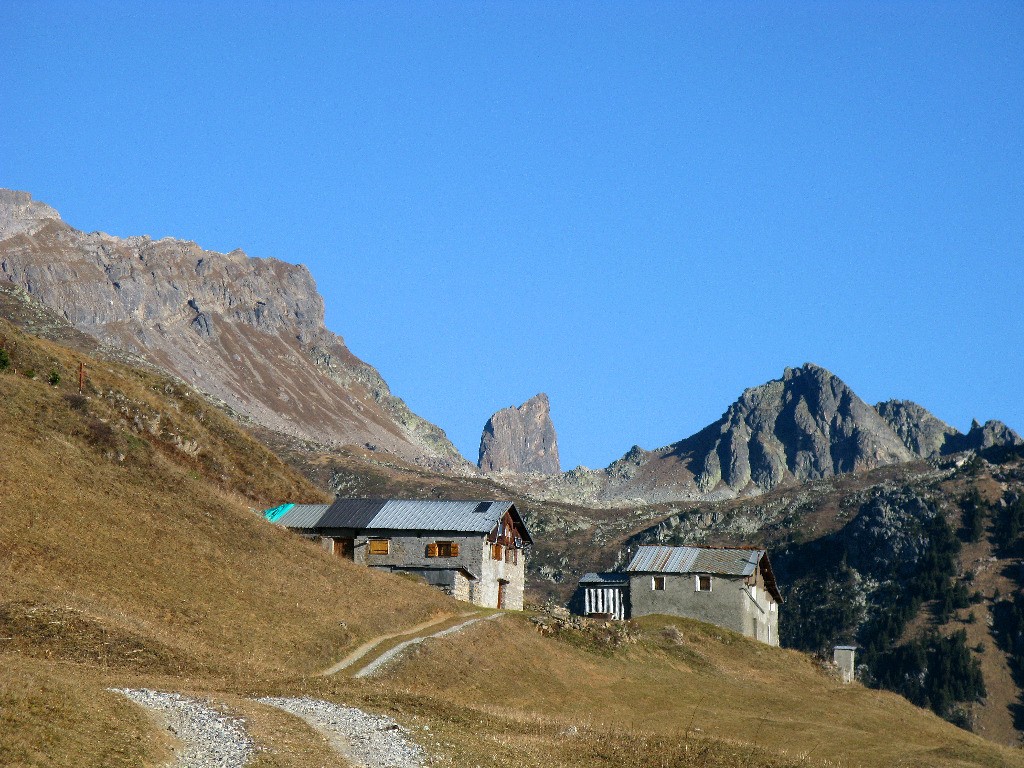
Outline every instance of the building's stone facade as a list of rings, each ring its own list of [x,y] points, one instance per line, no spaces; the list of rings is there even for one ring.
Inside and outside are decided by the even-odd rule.
[[[350,557],[357,563],[370,567],[413,573],[457,598],[484,607],[523,610],[526,550],[522,547],[492,544],[486,536],[478,534],[375,530],[371,533],[357,532],[350,529],[324,529],[320,534],[324,548],[340,556]],[[458,556],[429,556],[430,545],[449,542],[458,545]],[[387,540],[387,553],[371,554],[371,542]]]
[[[758,570],[753,576],[703,575],[710,580],[710,589],[705,591],[698,589],[700,575],[691,573],[680,574],[630,573],[629,601],[631,617],[658,614],[685,616],[733,630],[771,645],[778,646],[778,604],[765,587],[761,574]]]

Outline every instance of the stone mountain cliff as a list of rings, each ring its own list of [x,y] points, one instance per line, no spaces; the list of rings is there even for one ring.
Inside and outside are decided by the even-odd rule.
[[[194,243],[167,238],[155,241],[145,236],[122,239],[101,233],[86,234],[65,224],[51,207],[33,201],[27,193],[4,190],[0,192],[0,279],[22,288],[32,297],[62,314],[73,326],[107,344],[127,349],[170,371],[253,421],[279,432],[325,444],[367,444],[410,461],[447,469],[468,467],[440,429],[413,414],[400,399],[393,396],[377,371],[353,355],[342,339],[324,327],[324,306],[311,274],[304,266],[251,257],[238,250],[225,254],[205,250]]]
[[[1018,444],[1021,438],[998,421],[976,426],[964,436],[912,402],[889,402],[873,408],[860,399],[845,383],[825,369],[811,364],[785,370],[783,377],[745,391],[718,420],[691,437],[651,452],[636,447],[604,470],[577,469],[551,479],[533,478],[525,490],[534,497],[600,506],[719,499],[759,494],[785,483],[802,482],[969,449]]]
[[[557,438],[550,414],[550,404],[546,394],[540,393],[518,407],[509,407],[496,412],[485,425],[480,444],[478,466],[487,473],[503,472],[553,474],[560,472]]]
[[[973,421],[970,431],[965,435],[941,421],[920,406],[910,401],[893,400],[877,404],[875,408],[909,449],[922,458],[930,458],[968,450],[983,450],[996,446],[1015,446],[1024,444],[1022,438],[1000,421],[990,420],[983,425]]]
[[[788,477],[801,481],[910,460],[915,457],[872,407],[861,401],[845,383],[823,368],[808,364],[796,369],[786,369],[783,378],[746,391],[726,412],[719,421],[673,448],[678,454],[691,456],[697,487],[706,492],[725,487],[738,494],[755,487],[764,491],[779,484]]]

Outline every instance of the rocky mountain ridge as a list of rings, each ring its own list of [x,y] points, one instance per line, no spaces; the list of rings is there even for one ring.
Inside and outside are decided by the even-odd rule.
[[[550,403],[546,394],[540,393],[517,407],[511,406],[494,413],[484,427],[480,444],[478,465],[486,474],[503,473],[535,473],[551,475],[561,472],[556,433],[550,415]]]
[[[325,328],[323,301],[307,268],[270,258],[253,258],[238,250],[225,254],[206,250],[191,241],[142,237],[119,238],[97,232],[86,234],[64,223],[52,208],[32,200],[28,193],[0,190],[0,278],[64,316],[77,330],[148,360],[202,390],[237,413],[275,431],[328,445],[356,445],[383,450],[409,461],[442,469],[465,472],[469,467],[439,428],[415,415],[391,391],[375,369],[352,354],[342,339]]]
[[[605,469],[578,468],[559,474],[557,439],[546,395],[494,414],[481,437],[479,471],[463,459],[439,428],[412,413],[371,366],[354,356],[341,338],[325,328],[323,301],[307,268],[271,259],[251,258],[239,250],[224,254],[208,251],[189,241],[87,234],[64,223],[55,210],[24,193],[0,189],[0,281],[61,315],[78,331],[174,374],[242,417],[275,432],[332,449],[346,447],[454,475],[490,474],[515,492],[531,499],[601,507],[754,496],[779,486],[961,451],[1021,443],[1021,438],[1001,422],[975,423],[965,436],[910,401],[888,401],[871,408],[837,377],[813,363],[786,369],[782,377],[745,391],[717,421],[688,438],[652,451],[636,446]]]
[[[943,422],[919,405],[910,401],[891,400],[877,404],[875,408],[892,429],[915,455],[924,458],[931,458],[969,450],[980,451],[996,446],[1011,446],[1024,445],[1022,438],[1000,421],[990,420],[982,424],[974,419],[968,433],[964,434]]]
[[[520,482],[523,492],[536,499],[603,507],[694,500],[715,500],[758,495],[778,486],[803,482],[967,450],[980,450],[997,445],[1024,445],[1020,436],[999,421],[975,423],[965,436],[910,401],[891,401],[872,407],[859,398],[842,380],[822,367],[809,363],[797,368],[787,368],[781,378],[745,390],[720,419],[690,437],[651,452],[636,446],[605,469],[593,470],[581,467],[554,477],[523,477]]]

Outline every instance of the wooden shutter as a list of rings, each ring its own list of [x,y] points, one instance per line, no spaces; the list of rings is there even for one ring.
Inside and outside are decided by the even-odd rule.
[[[434,558],[438,557],[438,544],[435,542],[427,544],[426,550],[426,557],[430,558]]]
[[[377,539],[368,541],[368,553],[372,555],[385,555],[389,553],[389,540],[385,539]]]
[[[459,542],[450,542],[450,557],[459,557]]]

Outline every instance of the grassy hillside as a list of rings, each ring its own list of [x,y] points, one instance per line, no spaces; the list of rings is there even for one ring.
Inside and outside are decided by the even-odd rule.
[[[169,737],[108,687],[147,686],[215,698],[247,718],[250,732],[261,746],[252,768],[344,765],[304,723],[251,701],[253,693],[306,693],[390,714],[411,727],[439,765],[688,767],[882,765],[965,766],[1024,765],[1019,753],[997,748],[889,694],[841,686],[806,656],[759,646],[730,633],[690,622],[653,618],[629,627],[558,628],[542,635],[528,616],[511,615],[423,645],[378,678],[320,677],[313,674],[367,639],[466,609],[431,588],[344,562],[264,521],[257,510],[283,499],[316,501],[325,495],[194,392],[165,377],[93,358],[27,335],[0,320],[0,347],[12,353],[0,380],[0,667],[0,764],[14,766],[156,766],[170,755]],[[570,530],[559,510],[539,512],[537,529]],[[80,396],[75,373],[82,358],[90,374]]]
[[[1,717],[13,727],[0,727],[0,755],[46,748],[52,764],[73,764],[56,758],[63,742],[86,736],[84,711],[95,715],[100,727],[122,720],[125,705],[102,691],[106,674],[173,676],[179,686],[192,681],[233,681],[320,669],[363,639],[455,610],[454,603],[434,590],[346,563],[265,522],[256,511],[283,498],[317,501],[326,497],[196,394],[170,380],[108,362],[87,359],[88,381],[81,397],[77,385],[78,353],[26,335],[0,320],[0,338],[11,362],[0,374],[0,642],[3,667]],[[116,765],[97,751],[95,760],[77,764]],[[47,381],[55,370],[61,381],[54,385]],[[102,748],[116,750],[116,737]]]
[[[253,512],[282,498],[317,501],[326,497],[195,394],[159,377],[107,363],[91,364],[85,395],[80,397],[66,374],[57,386],[23,375],[24,370],[71,372],[75,362],[61,347],[21,336],[13,361],[22,373],[0,375],[4,469],[0,482],[0,533],[8,545],[0,555],[0,577],[4,582],[7,625],[32,627],[24,617],[29,606],[40,605],[66,612],[69,621],[100,628],[100,633],[80,631],[81,638],[100,637],[105,630],[129,638],[123,645],[146,644],[148,658],[160,667],[235,669],[277,671],[311,669],[356,640],[448,608],[435,591],[411,586],[392,591],[391,579],[327,556]],[[369,601],[391,591],[394,611],[370,611]]]
[[[563,627],[552,634],[541,634],[528,616],[508,616],[497,622],[482,622],[461,636],[423,644],[418,651],[386,671],[383,681],[373,686],[345,681],[305,681],[296,688],[320,695],[388,707],[413,723],[427,723],[456,765],[543,766],[663,766],[1024,766],[1024,754],[980,740],[893,694],[842,683],[805,653],[767,647],[731,632],[688,620],[655,616],[611,628],[596,623],[584,628]]]

